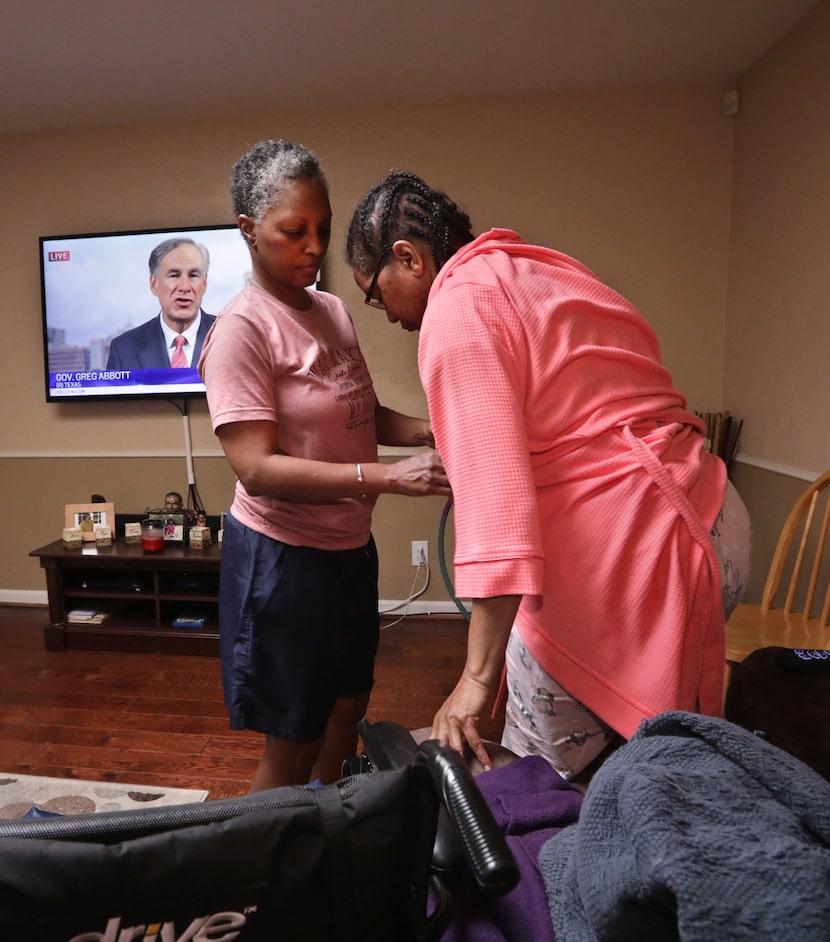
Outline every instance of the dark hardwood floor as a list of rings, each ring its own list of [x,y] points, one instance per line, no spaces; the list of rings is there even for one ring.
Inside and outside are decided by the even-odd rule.
[[[49,620],[46,608],[0,605],[0,772],[164,786],[207,789],[212,800],[246,793],[263,746],[260,735],[230,731],[223,701],[218,657],[124,653],[71,650],[56,653],[44,649],[42,630]],[[438,616],[410,616],[382,631],[376,670],[376,684],[367,717],[370,721],[395,720],[411,730],[429,726],[436,709],[451,690],[463,665],[467,624],[462,615]],[[481,727],[485,737],[499,741],[501,722],[489,721]]]

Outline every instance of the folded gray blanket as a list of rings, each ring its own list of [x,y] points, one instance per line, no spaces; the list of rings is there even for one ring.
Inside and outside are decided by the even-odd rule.
[[[674,711],[644,722],[631,740],[607,760],[592,781],[584,799],[579,822],[543,844],[539,862],[558,942],[693,940],[697,942],[769,939],[826,942],[830,937],[830,783],[800,761],[728,721]]]

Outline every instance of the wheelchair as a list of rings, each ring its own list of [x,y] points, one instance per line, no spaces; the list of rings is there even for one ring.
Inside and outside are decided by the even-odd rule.
[[[25,942],[295,942],[350,940],[357,942],[426,942],[440,938],[451,918],[452,901],[445,877],[452,871],[468,867],[482,893],[506,893],[519,880],[516,863],[465,763],[458,754],[436,739],[416,744],[397,724],[364,724],[361,732],[368,754],[346,762],[344,777],[334,785],[285,787],[233,798],[153,809],[0,821],[0,937]]]

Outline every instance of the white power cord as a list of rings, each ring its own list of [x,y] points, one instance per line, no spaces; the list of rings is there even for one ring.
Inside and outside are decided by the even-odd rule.
[[[402,621],[408,614],[408,608],[411,602],[422,596],[427,589],[430,581],[430,568],[428,564],[423,561],[423,552],[420,561],[416,569],[409,595],[406,599],[387,609],[378,612],[380,616],[395,612],[404,607],[405,611],[396,619],[387,625],[381,626],[381,630],[386,630]],[[415,588],[422,569],[425,570],[425,580],[423,585],[416,593]]]

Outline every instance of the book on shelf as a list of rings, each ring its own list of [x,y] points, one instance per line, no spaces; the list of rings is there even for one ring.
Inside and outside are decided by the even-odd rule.
[[[181,615],[174,618],[172,623],[173,627],[188,628],[199,628],[204,626],[206,622],[206,616],[200,615]]]
[[[731,469],[738,450],[743,421],[734,417],[727,411],[714,413],[710,412],[699,412],[695,413],[706,425],[705,446],[706,450],[717,455],[725,462],[727,469]]]
[[[104,622],[111,614],[108,610],[92,609],[73,609],[67,613],[67,621],[71,623],[100,624]]]

